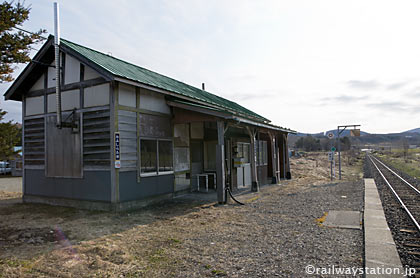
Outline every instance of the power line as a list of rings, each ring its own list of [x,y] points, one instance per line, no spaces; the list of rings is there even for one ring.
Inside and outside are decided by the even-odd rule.
[[[15,27],[11,27],[13,28],[27,33],[34,35],[38,35],[39,36],[41,40],[46,40],[47,38],[42,36],[26,30],[19,27],[13,26]]]

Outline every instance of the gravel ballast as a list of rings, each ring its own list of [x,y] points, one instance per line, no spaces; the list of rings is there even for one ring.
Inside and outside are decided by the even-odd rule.
[[[5,277],[301,277],[348,277],[352,275],[321,274],[322,268],[363,268],[363,230],[324,227],[322,223],[328,211],[361,211],[363,207],[364,185],[359,175],[360,170],[345,168],[344,177],[357,181],[329,182],[327,157],[321,154],[319,158],[299,158],[292,161],[294,180],[282,181],[280,185],[263,186],[260,192],[236,196],[246,205],[242,206],[236,204],[218,205],[210,202],[179,198],[132,212],[119,214],[87,211],[33,204],[5,202],[16,195],[0,193],[0,216],[2,220],[0,227],[0,273]],[[309,275],[304,271],[307,265],[311,265],[320,273]]]
[[[288,188],[275,187],[265,188],[260,199],[241,207],[226,207],[221,213],[229,213],[238,217],[225,224],[224,233],[209,229],[207,233],[201,233],[185,241],[190,254],[205,265],[209,265],[231,277],[306,277],[305,266],[310,265],[318,268],[339,267],[351,267],[358,268],[363,267],[363,230],[340,229],[324,227],[317,219],[322,217],[324,213],[333,210],[342,210],[361,211],[363,204],[363,182],[356,182],[336,183],[311,186],[302,191],[288,193]],[[188,264],[196,269],[197,277],[205,272],[199,264]],[[208,248],[199,247],[205,242],[211,242]],[[330,277],[340,277],[340,275],[330,275]],[[245,200],[246,196],[242,196],[241,200]]]
[[[410,248],[404,245],[407,244],[419,244],[420,232],[406,233],[400,231],[403,230],[416,230],[410,219],[399,203],[387,184],[368,158],[366,158],[364,169],[365,177],[373,177],[377,186],[387,222],[390,229],[400,257],[402,265],[406,267],[418,267],[419,265],[418,256],[407,253],[410,251],[418,251],[418,248]],[[418,187],[419,182],[406,174],[392,167],[389,167],[399,175],[410,182],[413,185]],[[392,184],[395,180],[388,181]]]

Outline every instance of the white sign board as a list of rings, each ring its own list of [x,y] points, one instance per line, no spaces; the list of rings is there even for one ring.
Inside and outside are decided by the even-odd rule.
[[[120,169],[121,168],[120,153],[120,134],[119,132],[115,132],[114,142],[115,158],[115,167],[116,169]]]

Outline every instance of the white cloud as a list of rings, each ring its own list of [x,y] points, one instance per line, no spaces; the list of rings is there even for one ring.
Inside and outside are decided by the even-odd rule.
[[[419,127],[413,116],[413,106],[408,106],[391,117],[378,115],[380,111],[367,104],[398,104],[399,98],[406,97],[405,103],[410,103],[416,95],[415,87],[419,87],[418,74],[420,39],[415,35],[420,22],[417,12],[420,7],[420,3],[416,1],[395,2],[378,0],[345,2],[332,0],[316,1],[203,1],[144,0],[140,1],[94,1],[66,0],[60,2],[62,33],[63,37],[123,59],[198,87],[204,82],[208,91],[227,97],[271,119],[274,123],[304,132],[318,132],[356,121],[368,132],[392,131]],[[52,32],[52,2],[46,0],[26,1],[32,5],[30,20],[24,27],[33,30],[43,27]],[[2,103],[2,107],[9,108],[9,104]],[[17,109],[12,103],[9,109]]]

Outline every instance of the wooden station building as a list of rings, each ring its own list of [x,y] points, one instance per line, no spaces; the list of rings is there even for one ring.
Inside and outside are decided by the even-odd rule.
[[[60,40],[60,83],[62,119],[71,125],[57,129],[57,114],[60,110],[56,100],[55,77],[54,36],[50,37],[6,92],[5,100],[22,101],[23,147],[23,201],[35,202],[102,210],[124,210],[142,206],[150,202],[205,188],[205,178],[217,193],[217,200],[222,204],[226,199],[226,186],[232,191],[247,190],[258,191],[259,186],[291,177],[288,157],[287,136],[294,131],[271,124],[269,120],[233,102],[200,89],[64,39]]]

